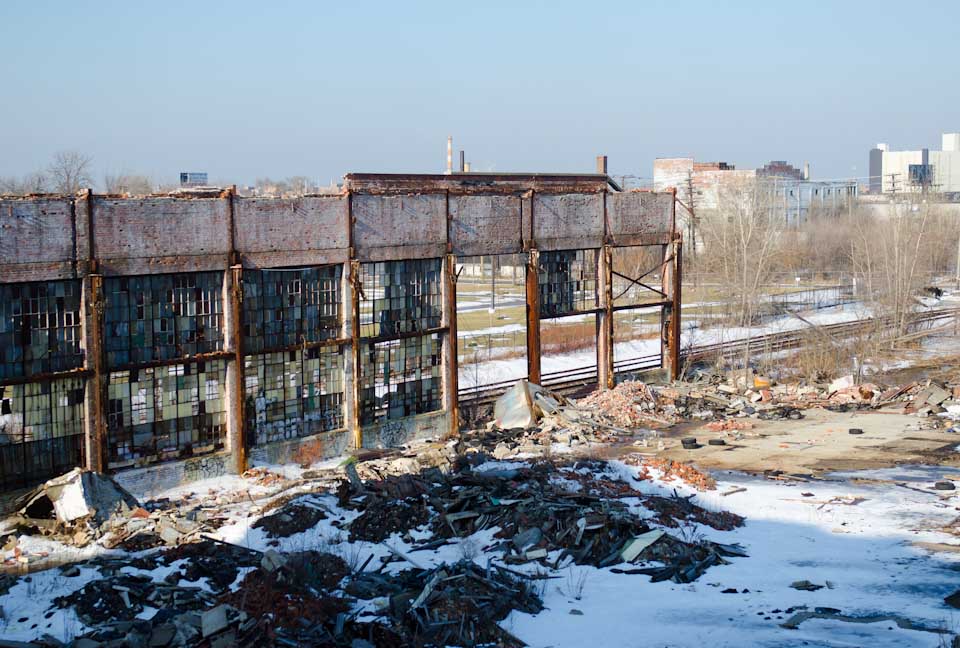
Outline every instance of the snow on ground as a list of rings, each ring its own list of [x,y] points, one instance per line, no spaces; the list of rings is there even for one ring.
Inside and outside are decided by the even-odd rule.
[[[939,530],[957,515],[956,496],[911,490],[878,480],[895,480],[924,490],[945,473],[941,467],[913,466],[831,475],[831,481],[796,483],[772,481],[739,473],[719,473],[717,490],[698,494],[680,482],[636,481],[637,468],[613,461],[608,470],[643,493],[694,495],[696,502],[710,509],[725,509],[746,517],[745,527],[725,532],[698,525],[667,531],[687,540],[703,537],[724,544],[741,543],[750,557],[732,559],[728,565],[712,567],[694,584],[651,583],[647,576],[616,574],[610,570],[583,566],[560,567],[544,589],[545,610],[536,615],[513,612],[502,625],[533,647],[569,648],[596,645],[607,647],[663,646],[668,647],[816,646],[933,647],[941,646],[939,634],[900,628],[892,622],[863,624],[811,619],[793,631],[780,626],[790,615],[784,610],[799,606],[836,608],[849,615],[898,614],[924,626],[960,631],[960,614],[944,605],[942,598],[958,589],[960,560],[956,554],[927,554],[911,542],[950,543],[956,539]],[[419,566],[426,567],[467,558],[486,564],[481,548],[493,543],[494,528],[432,551],[409,553],[410,545],[397,533],[384,543],[349,542],[343,526],[359,514],[339,507],[334,494],[303,494],[304,499],[327,510],[330,515],[308,531],[274,541],[252,525],[259,516],[252,503],[229,507],[231,521],[216,533],[227,542],[259,550],[274,547],[282,551],[319,550],[337,553],[353,568],[393,550],[404,553]],[[84,630],[72,610],[50,610],[53,599],[77,589],[97,576],[93,569],[81,568],[80,575],[68,578],[55,568],[21,579],[0,602],[6,617],[0,624],[0,637],[11,640],[29,640],[47,632],[63,640]],[[186,492],[207,493],[212,484],[202,482],[157,495],[174,496]],[[814,592],[793,590],[789,584],[803,579],[826,587]],[[479,470],[499,470],[527,464],[505,461],[485,463]],[[220,482],[224,493],[249,488],[249,482]],[[430,537],[425,525],[411,534],[415,542]],[[410,565],[398,561],[387,566],[388,573],[406,569]],[[638,499],[627,500],[639,515],[647,516]],[[159,580],[175,567],[169,566],[149,574]],[[532,562],[516,569],[542,570],[546,568]],[[727,496],[721,494],[739,487],[747,490]],[[374,602],[360,602],[358,608],[372,608]],[[853,478],[871,479],[869,483],[852,483]]]
[[[955,502],[889,485],[853,485],[848,481],[791,484],[731,473],[722,475],[716,491],[698,495],[697,501],[709,508],[726,509],[748,518],[745,527],[724,533],[703,526],[685,531],[722,543],[738,542],[747,547],[750,558],[731,560],[729,565],[713,567],[693,584],[649,583],[645,577],[615,574],[606,569],[577,567],[546,589],[546,611],[536,616],[514,613],[503,626],[533,646],[570,647],[589,645],[697,647],[704,646],[941,646],[939,634],[902,629],[890,622],[863,624],[811,619],[794,631],[779,627],[790,615],[783,610],[798,606],[837,608],[850,615],[897,614],[932,627],[943,626],[955,633],[960,627],[960,615],[941,600],[960,586],[956,573],[957,559],[950,555],[931,556],[909,545],[912,541],[947,542],[953,537],[935,530],[956,516]],[[918,467],[887,473],[881,471],[856,473],[860,477],[908,479],[927,486],[942,469]],[[795,590],[788,586],[799,579],[832,586],[813,592]],[[587,575],[580,601],[571,595],[569,583],[579,580],[578,572]],[[825,504],[834,497],[865,498],[859,505]],[[663,485],[640,482],[638,491],[663,490]],[[745,492],[724,497],[719,494],[734,487],[747,487]],[[691,495],[689,488],[677,487],[678,492]],[[721,593],[735,587],[740,593]]]
[[[700,329],[696,323],[686,322],[681,333],[682,347],[708,345],[775,333],[796,330],[808,327],[807,323],[797,318],[788,316],[767,323],[762,326]],[[472,364],[460,363],[459,382],[461,387],[470,387],[523,378],[527,373],[526,356],[517,358],[491,360]],[[543,374],[596,365],[596,348],[589,348],[561,355],[544,354],[540,360]],[[846,304],[837,307],[815,311],[803,316],[806,321],[821,325],[848,322],[869,317],[872,312],[861,304]],[[660,350],[660,339],[641,339],[614,344],[614,356],[617,361],[631,359],[658,354]]]

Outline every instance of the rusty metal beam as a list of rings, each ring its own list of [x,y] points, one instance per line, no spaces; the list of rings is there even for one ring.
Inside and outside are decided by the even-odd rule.
[[[243,297],[242,274],[243,270],[240,265],[234,265],[228,270],[232,275],[231,279],[229,307],[231,311],[230,343],[232,348],[233,377],[232,392],[227,396],[234,424],[229,428],[230,434],[229,445],[237,473],[243,473],[248,467],[248,454],[246,428],[245,383],[245,363],[242,318],[242,307]]]
[[[347,424],[353,435],[354,447],[358,449],[363,447],[363,437],[360,407],[362,353],[360,341],[360,295],[362,287],[361,263],[355,259],[355,236],[356,218],[353,213],[353,193],[348,190],[347,199],[347,209],[349,228],[349,273],[351,285],[351,319],[350,328],[353,363],[352,378],[350,389],[345,390],[345,398],[352,399],[353,406],[349,410],[352,414],[351,419]]]
[[[88,387],[92,392],[92,429],[87,430],[87,468],[97,472],[103,472],[107,466],[108,435],[107,430],[107,390],[104,343],[104,326],[103,322],[104,312],[103,277],[97,273],[90,275],[90,296],[84,306],[87,311],[88,337],[90,347],[87,351],[93,374],[92,380],[88,382]]]
[[[609,246],[602,246],[597,257],[598,290],[601,307],[596,319],[597,325],[597,353],[598,385],[610,389],[614,388],[614,328],[612,250]]]
[[[541,355],[540,322],[539,277],[539,252],[535,249],[530,249],[526,271],[526,325],[528,380],[533,383],[539,384],[541,379]]]
[[[346,174],[344,184],[345,189],[354,193],[370,194],[409,193],[444,193],[449,191],[453,194],[478,193],[485,194],[522,192],[531,189],[546,193],[593,193],[605,191],[611,180],[604,174],[575,174],[497,173],[481,174],[477,173],[441,175],[423,174],[363,174]]]
[[[674,244],[673,261],[672,291],[671,344],[671,379],[677,381],[680,377],[681,318],[682,306],[681,290],[682,286],[682,236],[677,232]]]
[[[456,256],[451,254],[445,257],[445,292],[444,315],[447,322],[447,331],[446,338],[447,352],[444,365],[446,380],[444,396],[445,405],[450,415],[450,427],[449,432],[451,437],[459,436],[459,410],[458,399],[459,389],[458,368],[457,308],[456,289],[457,276],[456,271]]]
[[[85,378],[93,375],[92,369],[86,368],[77,368],[75,369],[15,377],[0,380],[0,387],[6,386],[27,384],[30,383],[56,381],[54,380],[73,378]]]

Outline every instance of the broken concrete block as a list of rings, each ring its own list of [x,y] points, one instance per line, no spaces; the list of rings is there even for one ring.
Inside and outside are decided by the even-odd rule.
[[[220,605],[202,613],[201,618],[201,628],[202,636],[205,638],[217,633],[228,627],[227,610],[227,605]]]
[[[513,450],[506,443],[500,442],[495,448],[493,452],[494,459],[500,460],[504,459],[514,454]]]
[[[854,379],[852,375],[846,375],[831,382],[828,391],[831,393],[837,392],[844,389],[849,388],[854,386]]]
[[[261,561],[261,567],[268,572],[272,572],[284,566],[287,561],[279,552],[271,549],[265,552]]]
[[[495,401],[494,418],[496,425],[503,429],[522,428],[532,427],[537,422],[531,397],[525,380],[521,380]]]
[[[38,528],[42,531],[51,532],[64,525],[74,526],[89,522],[96,527],[103,525],[114,515],[140,506],[136,499],[109,476],[77,468],[59,477],[49,480],[17,501],[18,516],[23,524]]]

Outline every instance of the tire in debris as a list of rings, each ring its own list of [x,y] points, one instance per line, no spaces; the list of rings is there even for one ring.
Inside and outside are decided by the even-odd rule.
[[[947,481],[939,481],[935,482],[934,487],[935,490],[940,490],[944,491],[955,490],[955,485],[951,481]]]
[[[685,449],[696,449],[700,447],[698,443],[696,438],[692,437],[689,437],[681,439],[682,447]]]
[[[852,435],[861,435],[865,432],[861,429],[857,428],[853,428],[849,429],[849,434]]]
[[[718,446],[725,446],[726,444],[725,440],[723,439],[711,439],[707,441],[709,445]]]

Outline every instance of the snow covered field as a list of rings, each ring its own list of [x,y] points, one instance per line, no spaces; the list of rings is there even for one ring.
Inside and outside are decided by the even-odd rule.
[[[749,337],[802,329],[808,326],[804,321],[788,316],[768,323],[762,326],[700,329],[696,321],[684,322],[681,338],[683,347],[706,345],[744,339]],[[459,380],[461,388],[483,385],[525,377],[527,369],[525,357],[493,360],[472,364],[461,363],[459,369]],[[815,311],[803,316],[806,321],[821,325],[849,322],[870,316],[870,311],[861,304],[848,304],[832,308]],[[541,366],[544,374],[589,366],[596,364],[596,350],[592,348],[561,355],[542,355]],[[658,354],[660,349],[659,339],[642,339],[614,344],[614,356],[617,361]],[[502,327],[505,333],[517,330],[511,326]],[[498,331],[495,327],[484,331],[489,335]]]

